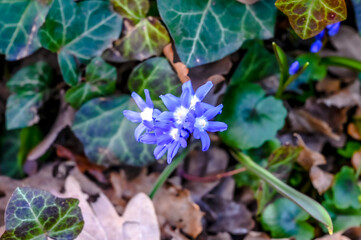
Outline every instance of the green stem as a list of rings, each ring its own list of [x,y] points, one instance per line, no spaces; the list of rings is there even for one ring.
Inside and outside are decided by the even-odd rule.
[[[329,56],[331,57],[325,57],[321,59],[321,64],[324,64],[328,66],[334,66],[343,67],[355,70],[361,72],[361,62],[357,60],[349,58],[343,57],[333,56]]]
[[[192,144],[194,145],[191,145],[179,154],[164,170],[158,178],[149,194],[149,196],[152,200],[158,190],[164,183],[172,173],[180,164],[182,161],[188,154],[196,145],[197,144]]]
[[[271,174],[270,172],[258,165],[251,159],[246,155],[239,151],[235,152],[232,151],[232,155],[250,171],[266,182],[271,186],[278,192],[284,196],[292,201],[307,212],[313,217],[320,222],[326,226],[331,235],[333,231],[333,226],[332,221],[326,209],[316,201],[300,192],[297,191],[286,184]]]

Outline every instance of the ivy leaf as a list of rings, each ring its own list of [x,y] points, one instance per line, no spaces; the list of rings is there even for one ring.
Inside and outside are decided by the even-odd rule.
[[[218,120],[225,122],[228,126],[228,130],[219,134],[226,144],[235,149],[247,149],[259,147],[266,141],[274,138],[278,130],[283,127],[287,112],[281,101],[272,97],[266,97],[264,92],[261,87],[255,84],[240,84],[229,87],[223,101],[224,109]]]
[[[12,61],[21,59],[31,54],[41,47],[37,34],[40,27],[43,23],[46,15],[49,9],[49,4],[47,4],[43,1],[37,0],[19,0],[15,1],[7,0],[0,0],[0,10],[1,14],[0,19],[0,52],[6,55],[6,59]]]
[[[90,100],[84,105],[80,109],[76,114],[72,129],[84,146],[86,154],[90,160],[98,164],[106,165],[123,163],[124,164],[136,166],[143,166],[151,163],[155,161],[152,146],[137,142],[134,136],[134,131],[138,124],[132,123],[123,116],[123,110],[130,110],[139,111],[133,100],[128,96],[121,96],[114,98],[99,98]]]
[[[52,79],[52,69],[46,62],[38,62],[36,63],[25,67],[18,71],[7,83],[7,87],[14,93],[8,98],[6,108],[6,126],[8,130],[30,126],[34,125],[39,121],[38,110],[42,105],[48,91],[48,87]]]
[[[116,11],[120,13],[123,17],[127,18],[134,22],[135,24],[139,22],[141,20],[146,17],[146,15],[149,10],[149,0],[111,0],[112,3]]]
[[[308,240],[314,238],[314,228],[310,224],[306,222],[309,217],[309,215],[294,203],[286,198],[279,198],[271,204],[267,206],[263,212],[261,217],[261,221],[263,228],[270,231],[273,238],[285,238],[293,236],[298,240]]]
[[[181,84],[176,74],[171,67],[169,63],[166,58],[160,57],[156,57],[147,60],[141,63],[134,68],[128,80],[128,87],[130,91],[133,91],[144,97],[144,89],[151,89],[150,95],[154,103],[158,106],[162,105],[162,102],[159,98],[159,96],[165,93],[170,93],[174,95],[180,95],[181,91]]]
[[[277,72],[277,62],[275,56],[266,50],[262,45],[257,42],[255,42],[249,49],[244,57],[237,67],[237,68],[231,79],[231,84],[244,83],[248,82],[252,82],[260,80]]]
[[[347,17],[347,11],[346,4],[344,0],[327,1],[323,0],[298,0],[294,1],[284,0],[277,0],[275,4],[278,9],[288,16],[291,25],[299,37],[303,39],[311,38],[319,33],[328,25],[336,23],[345,20]]]
[[[111,65],[107,64],[101,57],[95,57],[87,67],[86,70],[85,82],[79,84],[69,89],[66,93],[65,98],[68,103],[76,109],[91,99],[102,96],[110,95],[115,91],[117,75],[116,68]]]
[[[39,37],[43,46],[53,52],[58,52],[58,60],[65,82],[72,86],[76,85],[79,81],[80,75],[79,65],[84,64],[93,57],[98,56],[110,45],[113,40],[117,38],[120,34],[122,26],[122,17],[116,13],[110,10],[110,5],[108,1],[82,1],[76,2],[73,0],[54,0],[52,5],[46,18],[45,24],[41,28],[39,32]]]
[[[246,5],[233,0],[210,0],[204,1],[182,0],[158,0],[158,8],[163,21],[164,21],[174,41],[177,52],[181,60],[188,67],[192,67],[204,64],[218,60],[236,51],[246,39],[265,39],[273,37],[276,13],[276,9],[273,1],[269,0],[260,1],[252,5]]]
[[[38,189],[26,187],[19,187],[21,188],[16,188],[8,203],[5,213],[5,233],[1,236],[0,240],[46,240],[48,237],[56,240],[67,239],[75,239],[82,230],[84,223],[80,208],[78,206],[80,200],[68,198],[66,199],[58,198],[46,191]]]
[[[160,21],[152,17],[147,18],[142,20],[133,28],[121,39],[116,41],[113,48],[105,51],[104,56],[107,60],[117,62],[124,62],[132,60],[137,60],[141,61],[155,55],[157,56],[161,54],[163,49],[170,41],[170,39],[167,31]]]
[[[14,178],[21,178],[25,176],[23,168],[26,158],[29,152],[36,146],[40,143],[43,138],[43,134],[37,125],[31,127],[25,128],[18,130],[7,131],[1,135],[0,140],[0,174],[8,176]]]

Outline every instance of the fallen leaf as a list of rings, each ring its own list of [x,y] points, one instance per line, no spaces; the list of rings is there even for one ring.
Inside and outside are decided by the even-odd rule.
[[[358,151],[354,152],[353,157],[352,155],[351,161],[352,165],[356,172],[358,171],[361,166],[361,149]]]
[[[355,123],[349,123],[347,127],[347,131],[348,135],[349,135],[353,138],[357,140],[361,140],[361,133],[359,132]]]
[[[185,236],[181,233],[179,229],[177,229],[173,230],[170,226],[170,224],[169,226],[168,224],[163,227],[163,232],[162,236],[166,235],[172,238],[171,240],[191,240]]]
[[[207,240],[232,240],[232,238],[230,234],[226,232],[221,232],[216,235],[214,236],[208,236]]]
[[[321,195],[325,192],[331,187],[333,183],[334,175],[322,170],[317,166],[312,166],[309,173],[311,181],[313,185],[320,195]]]
[[[251,5],[259,1],[260,0],[236,0],[239,2],[247,5]]]
[[[203,230],[202,224],[202,220],[204,213],[200,209],[198,205],[191,200],[189,191],[185,189],[182,189],[170,184],[166,184],[166,185],[158,191],[153,200],[159,222],[161,226],[167,223],[181,230],[195,239]]]
[[[359,80],[355,80],[354,82],[347,87],[332,95],[325,98],[321,98],[317,100],[317,103],[322,103],[330,107],[334,106],[338,108],[351,107],[358,105],[361,106],[360,82]]]
[[[327,235],[320,238],[314,239],[317,240],[351,240],[351,239],[345,236],[343,236],[344,231],[340,231],[340,232],[335,233],[331,235]]]
[[[327,78],[321,81],[317,82],[316,86],[316,90],[319,92],[324,92],[327,94],[331,94],[339,91],[341,87],[341,81],[333,79],[329,79]]]
[[[247,234],[247,236],[243,239],[246,240],[270,240],[270,237],[265,233],[252,231]]]
[[[173,67],[176,71],[178,76],[182,83],[184,83],[190,79],[188,76],[189,70],[186,66],[186,65],[181,62],[174,62],[174,54],[173,47],[171,43],[169,43],[163,48],[163,52],[166,57],[172,65]]]
[[[325,164],[327,162],[324,156],[320,153],[312,150],[308,148],[302,139],[300,135],[296,134],[295,135],[298,141],[298,145],[302,147],[303,149],[300,153],[298,158],[297,161],[305,170],[309,170],[313,167],[312,166]]]

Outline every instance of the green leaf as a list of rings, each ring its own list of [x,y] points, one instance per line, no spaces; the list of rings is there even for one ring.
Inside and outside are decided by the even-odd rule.
[[[278,9],[288,16],[291,25],[299,37],[303,39],[311,38],[319,33],[328,25],[336,23],[345,20],[347,17],[347,11],[346,4],[344,0],[327,1],[323,0],[298,0],[294,1],[284,0],[277,0],[275,4]]]
[[[34,126],[18,130],[7,131],[1,135],[0,140],[0,174],[8,176],[14,178],[22,178],[25,174],[23,168],[24,163],[26,159],[27,155],[34,147],[38,145],[43,138],[42,132],[40,130],[37,126]]]
[[[8,98],[6,108],[6,126],[8,130],[30,126],[34,125],[39,121],[38,110],[41,107],[49,86],[52,79],[52,69],[46,62],[38,62],[37,63],[24,67],[13,76],[7,83],[7,87],[14,93]]]
[[[346,158],[351,158],[356,151],[361,150],[361,144],[360,142],[350,141],[348,143],[347,141],[345,148],[341,149],[337,149],[337,153],[342,156]]]
[[[260,80],[277,72],[277,64],[276,59],[273,54],[269,53],[262,45],[257,42],[255,42],[247,52],[237,67],[237,68],[231,79],[231,84],[234,84],[254,82]]]
[[[255,84],[247,84],[243,85],[240,84],[229,87],[224,98],[223,103],[224,107],[222,113],[219,118],[219,120],[225,122],[228,126],[228,130],[219,134],[223,141],[228,145],[236,149],[246,149],[259,147],[266,141],[274,138],[278,130],[283,127],[285,118],[288,113],[282,104],[282,101],[278,100],[273,97],[266,97],[264,92],[261,87]]]
[[[162,102],[159,98],[159,96],[165,93],[170,93],[174,95],[180,95],[181,91],[181,84],[176,74],[173,70],[166,58],[160,57],[155,57],[157,58],[152,58],[145,61],[136,66],[131,73],[128,82],[128,87],[130,91],[135,92],[144,97],[144,89],[150,89],[150,95],[153,101],[157,106],[162,105]]]
[[[26,187],[19,187],[21,188],[16,188],[8,203],[5,213],[5,233],[1,236],[0,240],[46,240],[47,237],[58,240],[63,239],[75,239],[82,230],[84,223],[80,208],[78,206],[80,200],[69,198],[66,199],[58,198],[46,191],[38,189]]]
[[[117,39],[120,34],[122,26],[122,17],[110,10],[110,5],[109,1],[82,1],[76,2],[72,0],[54,0],[52,5],[46,18],[45,24],[40,28],[39,35],[40,41],[44,47],[53,52],[58,52],[58,60],[64,80],[70,85],[75,86],[78,82],[80,77],[79,64],[84,64],[93,57],[101,55],[104,49],[108,47],[114,39]]]
[[[95,57],[87,67],[86,70],[85,82],[83,82],[69,89],[66,93],[65,98],[68,103],[76,109],[91,99],[98,97],[110,95],[115,92],[117,75],[116,68],[111,65],[107,64],[101,57]]]
[[[360,188],[357,184],[357,177],[354,170],[350,167],[344,166],[339,173],[337,173],[334,179],[334,184],[332,187],[333,199],[335,206],[339,209],[346,209],[348,208],[361,209],[361,204],[360,200],[361,196],[361,192]]]
[[[104,56],[107,60],[117,62],[124,62],[132,60],[137,60],[141,61],[155,55],[157,56],[161,54],[163,49],[170,41],[170,39],[167,31],[160,21],[152,17],[147,17],[149,18],[143,19],[122,38],[114,43],[114,48],[105,51]]]
[[[182,62],[186,64],[188,67],[192,67],[216,61],[236,51],[246,39],[265,39],[273,37],[276,13],[274,5],[274,1],[269,0],[259,1],[252,5],[243,4],[233,0],[207,0],[203,1],[185,0],[158,0],[158,8],[163,21],[164,21],[174,41],[177,52]]]
[[[262,214],[261,221],[263,228],[270,231],[272,237],[277,238],[295,237],[298,240],[308,240],[314,238],[314,228],[310,224],[306,222],[309,217],[309,215],[295,204],[291,201],[285,198],[279,198],[274,202],[266,207],[266,208]]]
[[[120,13],[123,17],[127,18],[134,22],[135,24],[139,22],[141,19],[145,18],[150,6],[149,4],[149,0],[111,0],[112,3],[116,11]]]
[[[322,63],[321,61],[321,57],[317,54],[312,53],[309,53],[301,55],[296,59],[298,60],[301,66],[309,62],[309,65],[303,73],[298,77],[298,81],[303,82],[301,83],[306,83],[313,80],[319,81],[323,80],[326,76],[327,72],[327,66]]]
[[[232,152],[232,155],[250,171],[266,182],[282,195],[295,203],[309,214],[318,221],[325,225],[329,232],[329,233],[333,233],[333,227],[330,215],[319,203],[307,196],[301,193],[290,187],[274,176],[268,171],[261,167],[255,163],[247,156],[241,152],[237,151],[238,152]]]
[[[0,52],[6,55],[6,59],[12,61],[21,59],[31,54],[41,47],[37,34],[40,26],[43,24],[45,17],[49,9],[49,5],[45,1],[37,0],[0,0]]]
[[[121,96],[114,98],[99,98],[90,100],[84,105],[80,109],[76,114],[72,129],[84,146],[86,154],[90,160],[96,163],[105,165],[121,163],[136,166],[143,166],[151,163],[155,161],[153,154],[153,146],[144,144],[136,141],[134,135],[134,131],[138,124],[131,122],[123,116],[123,111],[128,110],[139,111],[133,100],[128,96]]]
[[[282,48],[281,48],[274,42],[272,43],[274,52],[278,63],[281,75],[280,78],[280,85],[283,85],[289,75],[288,70],[289,70],[288,66],[288,62],[287,57],[285,53]]]

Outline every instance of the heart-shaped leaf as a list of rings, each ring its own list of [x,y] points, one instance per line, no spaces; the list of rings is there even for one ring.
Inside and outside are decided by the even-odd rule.
[[[147,18],[142,20],[133,28],[121,39],[116,41],[113,48],[109,49],[104,52],[104,58],[110,61],[119,62],[124,62],[132,60],[137,60],[141,61],[148,58],[152,56],[157,56],[161,54],[164,47],[169,43],[170,39],[168,33],[166,29],[160,21],[152,17]]]
[[[220,133],[222,140],[228,145],[235,149],[246,149],[259,147],[266,141],[274,138],[278,130],[283,127],[287,112],[281,101],[272,97],[266,97],[264,92],[261,87],[255,84],[240,84],[229,87],[223,101],[224,109],[218,120],[225,122],[228,126],[228,130]]]
[[[279,198],[271,204],[266,207],[262,214],[261,221],[263,228],[271,232],[271,236],[275,238],[285,238],[293,236],[298,240],[311,240],[314,236],[314,228],[310,224],[306,222],[309,217],[309,215],[294,203],[286,198]]]
[[[298,0],[294,1],[284,0],[277,0],[275,5],[281,11],[288,16],[291,25],[297,34],[299,36],[303,39],[311,38],[319,33],[328,25],[342,21],[347,18],[347,10],[345,0],[336,0],[332,1],[318,0]]]
[[[36,0],[19,0],[15,1],[7,0],[1,0],[0,3],[0,52],[6,55],[6,60],[18,60],[31,54],[39,48],[41,47],[37,34],[40,26],[43,24],[45,17],[49,9],[49,5],[46,1]]]
[[[276,13],[273,1],[268,0],[260,1],[252,5],[246,5],[233,0],[207,0],[203,1],[185,0],[157,0],[159,12],[169,31],[174,41],[179,57],[188,67],[192,67],[204,64],[218,60],[237,50],[245,40],[258,38],[263,39],[270,38],[273,36]]]
[[[6,108],[6,126],[8,130],[30,126],[34,125],[39,121],[38,110],[42,105],[43,101],[48,90],[48,87],[52,79],[52,69],[46,62],[38,62],[37,63],[24,67],[19,71],[7,82],[7,86],[14,94],[8,98]]]
[[[149,0],[111,0],[112,3],[116,11],[120,13],[122,16],[131,20],[136,24],[137,23],[144,18],[145,18],[147,13],[149,9]]]
[[[1,236],[0,240],[12,240],[16,239],[27,240],[45,240],[49,237],[56,240],[67,239],[71,240],[76,238],[83,228],[84,223],[80,208],[78,206],[79,200],[70,198],[66,199],[58,198],[46,191],[27,187],[22,187],[16,189],[10,199],[5,214],[5,233]]]
[[[86,102],[94,98],[102,96],[106,96],[111,94],[115,91],[117,75],[116,68],[111,65],[107,64],[101,57],[95,57],[87,67],[86,70],[85,82],[83,82],[69,89],[66,93],[65,98],[67,102],[71,104],[74,108],[78,108]]]
[[[150,94],[153,101],[157,106],[162,105],[162,101],[160,100],[159,96],[165,93],[170,93],[174,95],[180,95],[181,91],[181,84],[176,74],[171,67],[167,59],[160,57],[156,57],[147,60],[140,64],[135,67],[130,75],[128,82],[128,86],[130,91],[136,92],[144,98],[144,89],[151,89]]]
[[[78,83],[80,75],[79,64],[83,64],[93,57],[98,56],[110,45],[113,40],[117,38],[120,34],[122,26],[122,17],[116,13],[111,11],[109,1],[82,1],[76,2],[73,0],[54,0],[52,5],[46,18],[45,24],[41,28],[39,32],[39,37],[43,46],[53,52],[58,52],[58,60],[64,80],[69,84],[73,86]]]
[[[128,96],[122,96],[114,98],[99,98],[90,100],[84,105],[80,109],[76,114],[72,129],[84,146],[86,154],[90,160],[96,163],[105,165],[122,163],[135,166],[143,166],[155,161],[153,154],[153,149],[151,145],[147,145],[136,141],[134,135],[134,131],[137,126],[137,124],[131,122],[123,116],[123,111],[128,110],[139,111],[133,100]]]

